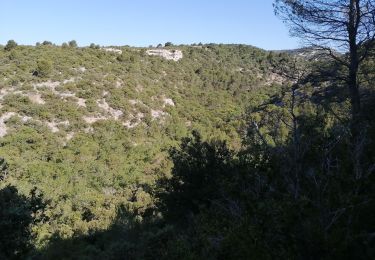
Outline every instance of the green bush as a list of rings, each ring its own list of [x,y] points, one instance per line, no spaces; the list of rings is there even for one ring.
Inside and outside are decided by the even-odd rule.
[[[37,61],[37,69],[36,67],[37,76],[42,77],[46,77],[50,75],[52,71],[52,62],[51,60],[41,59]]]
[[[9,51],[17,47],[19,45],[13,40],[9,40],[4,48],[6,51]]]
[[[72,40],[68,42],[69,46],[69,47],[74,48],[78,47],[78,45],[76,41],[74,40]]]
[[[53,43],[49,41],[46,41],[46,40],[42,42],[42,45],[48,46],[53,45]]]
[[[92,49],[99,49],[100,47],[101,46],[94,44],[96,43],[91,43],[89,47]]]

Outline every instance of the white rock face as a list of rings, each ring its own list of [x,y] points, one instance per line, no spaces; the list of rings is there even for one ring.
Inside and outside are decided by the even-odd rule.
[[[164,106],[163,104],[164,107],[168,105],[171,106],[175,106],[175,105],[174,101],[170,98],[163,98]]]
[[[118,120],[123,114],[124,113],[120,110],[117,110],[109,106],[105,99],[101,99],[103,100],[97,100],[97,106],[104,110],[108,113],[116,120]]]
[[[133,122],[132,124],[131,120],[130,120],[123,122],[123,124],[121,124],[127,128],[132,128],[136,127],[139,123],[140,122]]]
[[[94,128],[90,126],[84,129],[85,134],[86,133],[94,133]]]
[[[122,83],[120,81],[116,81],[115,87],[117,88],[121,88],[122,87]]]
[[[72,139],[74,137],[75,133],[73,132],[69,132],[66,136],[66,140],[68,141]]]
[[[153,119],[156,119],[164,117],[168,115],[169,114],[161,110],[154,110],[152,109],[151,111],[151,115]]]
[[[267,76],[266,80],[265,85],[268,86],[272,85],[274,83],[279,84],[283,84],[286,80],[287,79],[275,73],[271,73]]]
[[[129,103],[132,105],[134,105],[138,103],[140,101],[132,99],[128,101],[130,102]]]
[[[141,105],[146,106],[141,100],[135,99],[130,99],[128,102],[132,105],[137,105],[137,104]]]
[[[99,116],[84,116],[83,119],[86,123],[91,124],[95,123],[96,122],[101,120],[105,120],[109,118],[103,116],[97,115]]]
[[[78,98],[77,101],[77,105],[80,107],[86,107],[86,100],[82,98]]]
[[[74,78],[67,79],[63,81],[63,84],[71,83],[75,82],[76,79],[73,77]]]
[[[27,121],[32,119],[31,117],[25,116],[21,116],[18,114],[14,112],[5,112],[0,118],[0,137],[4,137],[7,133],[7,127],[5,123],[8,120],[12,117],[15,116],[19,117],[23,123],[27,122]]]
[[[140,112],[136,113],[138,114],[132,115],[131,114],[131,119],[124,122],[123,121],[123,126],[127,127],[128,128],[133,128],[140,124],[142,119],[143,117],[144,119],[144,114]]]
[[[75,94],[71,92],[63,92],[56,95],[61,96],[59,97],[63,98],[75,97]]]
[[[0,116],[0,137],[4,137],[7,133],[7,130],[6,121],[13,117],[17,117],[20,118],[21,122],[25,123],[33,119],[32,117],[26,116],[22,116],[17,113],[13,112],[7,112]],[[59,122],[54,120],[49,122],[44,122],[39,120],[35,120],[33,121],[40,123],[40,124],[44,124],[50,129],[52,133],[56,133],[60,131],[59,126],[65,126],[65,127],[70,125],[70,123],[68,120],[64,121],[59,121]]]
[[[119,120],[122,115],[123,117],[123,113],[121,110],[117,110],[111,107],[110,106],[104,98],[102,99],[98,99],[96,102],[99,108],[100,108],[106,112],[107,114],[108,115],[97,114],[99,115],[89,116],[84,116],[83,119],[86,123],[91,124],[101,120],[106,120],[110,119]]]
[[[65,126],[69,126],[70,122],[68,121],[63,121],[59,122],[53,121],[52,122],[48,122],[46,123],[49,128],[51,129],[52,133],[56,133],[60,131],[59,130],[58,126],[61,125]]]
[[[142,85],[138,84],[135,89],[138,93],[139,93],[143,92],[144,88]]]
[[[50,129],[52,133],[55,133],[59,131],[59,128],[58,128],[56,123],[54,122],[47,122],[47,125]]]
[[[11,117],[16,115],[16,113],[12,112],[8,112],[4,114],[0,117],[0,137],[4,137],[7,133],[7,127],[5,123],[5,121],[9,120]]]
[[[100,48],[103,50],[107,52],[112,52],[118,54],[122,54],[122,50],[113,48]]]
[[[0,100],[3,100],[5,96],[9,95],[10,94],[15,94],[30,98],[30,101],[36,104],[45,104],[45,102],[38,91],[35,92],[37,93],[25,93],[22,91],[16,90],[16,88],[15,87],[12,87],[8,88],[4,88],[0,90]],[[34,87],[35,89],[35,86]]]
[[[49,80],[50,81],[39,83],[33,84],[34,89],[37,90],[37,88],[45,87],[50,89],[54,92],[56,92],[55,88],[59,86],[60,84],[59,80],[54,82]]]
[[[75,98],[77,101],[77,105],[81,107],[86,107],[86,101],[85,99],[76,97],[76,94],[68,91],[64,92],[60,92],[56,90],[56,87],[60,86],[61,82],[57,81],[53,82],[52,81],[49,81],[45,82],[33,84],[34,91],[38,92],[36,93],[38,94],[28,94],[31,101],[38,104],[45,104],[44,100],[41,99],[38,88],[40,88],[45,87],[49,89],[57,96],[58,96],[63,99],[68,98]],[[76,81],[76,78],[71,78],[63,81],[62,84],[72,83]],[[1,98],[1,91],[0,93],[0,100]]]
[[[177,61],[183,58],[183,54],[182,51],[178,50],[174,50],[158,49],[150,49],[152,50],[147,50],[146,53],[151,56],[159,56],[166,59],[166,60],[170,60]]]
[[[15,90],[15,88],[13,87],[9,88],[2,88],[0,91],[0,99],[2,99],[7,95],[10,93],[13,93]]]
[[[82,73],[84,73],[87,69],[84,67],[80,67],[76,70]]]
[[[52,81],[49,81],[40,83],[33,84],[33,86],[35,91],[39,91],[38,88],[44,88],[42,87],[48,88],[56,95],[57,95],[64,98],[65,97],[69,97],[74,96],[74,94],[69,92],[64,93],[60,93],[60,92],[56,90],[56,87],[60,86],[61,82],[57,81],[53,82]]]

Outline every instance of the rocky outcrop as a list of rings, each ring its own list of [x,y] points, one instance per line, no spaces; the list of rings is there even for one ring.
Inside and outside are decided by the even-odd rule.
[[[167,60],[170,60],[177,61],[183,58],[183,54],[181,50],[176,50],[158,49],[149,49],[151,50],[147,50],[146,53],[151,56],[159,56]]]
[[[117,54],[122,54],[122,50],[114,48],[110,48],[104,47],[106,48],[101,48],[101,50],[103,50],[107,52],[111,52]]]

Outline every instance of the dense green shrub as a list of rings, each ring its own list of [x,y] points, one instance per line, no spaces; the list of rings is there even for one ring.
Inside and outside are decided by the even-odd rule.
[[[76,41],[74,40],[72,40],[68,42],[69,46],[69,47],[74,48],[78,47],[78,45]]]
[[[6,135],[0,139],[0,157],[6,159],[7,176],[0,184],[2,188],[11,185],[16,187],[18,195],[27,194],[36,185],[47,201],[46,220],[31,223],[30,244],[37,248],[31,255],[59,258],[64,252],[73,258],[116,259],[126,256],[131,259],[217,258],[231,259],[293,258],[297,253],[303,257],[331,244],[342,253],[346,242],[365,251],[363,235],[342,237],[346,215],[326,233],[315,223],[325,223],[329,220],[321,217],[347,205],[343,201],[355,201],[371,195],[372,189],[367,181],[355,186],[356,181],[341,178],[351,174],[346,169],[349,162],[346,129],[350,106],[340,81],[319,81],[321,74],[313,74],[293,96],[289,82],[274,81],[275,71],[294,57],[286,53],[268,52],[248,45],[202,45],[196,46],[178,46],[184,57],[177,62],[146,54],[148,48],[112,47],[123,52],[106,51],[94,45],[89,48],[62,48],[58,46],[20,46],[8,52],[0,51],[0,81],[2,85],[1,114],[5,116]],[[367,120],[364,168],[371,169],[373,132],[371,97],[373,90],[373,61],[368,60],[361,76],[364,87]],[[359,215],[354,216],[349,230],[355,234],[365,234],[365,227],[371,226],[371,212],[368,206],[356,209]],[[284,181],[292,179],[297,168],[301,170],[300,186],[305,190],[296,203],[289,190],[293,185]],[[328,181],[331,194],[320,194],[311,180]],[[344,69],[316,60],[317,67],[336,75]],[[296,106],[293,114],[298,120],[299,144],[294,143],[293,117],[290,113],[293,99]],[[40,78],[32,77],[30,71],[38,71],[48,71]],[[360,191],[358,197],[351,197],[351,186]],[[323,204],[318,204],[317,197],[324,198]],[[123,112],[116,119],[111,113]],[[190,134],[195,128],[200,134]],[[322,205],[319,210],[313,205]],[[303,237],[297,230],[303,230]]]
[[[49,41],[46,40],[42,42],[42,45],[49,46],[53,45],[53,43]]]
[[[41,77],[46,77],[50,75],[52,71],[52,62],[51,60],[43,59],[39,59],[37,62],[37,66],[35,71],[36,71],[38,76]]]
[[[17,47],[19,45],[13,40],[9,40],[6,45],[5,44],[4,50],[9,51]]]
[[[92,49],[99,49],[100,47],[100,46],[94,43],[91,43],[89,47]]]

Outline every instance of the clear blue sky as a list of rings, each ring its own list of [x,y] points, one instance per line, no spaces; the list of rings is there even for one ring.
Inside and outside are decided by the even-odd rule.
[[[74,39],[82,46],[90,44],[91,42],[102,45],[121,45],[144,46],[153,45],[170,41],[176,44],[201,42],[206,43],[239,43],[248,44],[267,49],[282,49],[299,47],[297,40],[290,38],[286,27],[274,14],[272,4],[274,0],[6,0],[0,0],[1,6],[0,25],[0,43],[4,44],[8,39],[14,39],[20,44],[34,44],[38,41],[48,40],[57,44]]]

